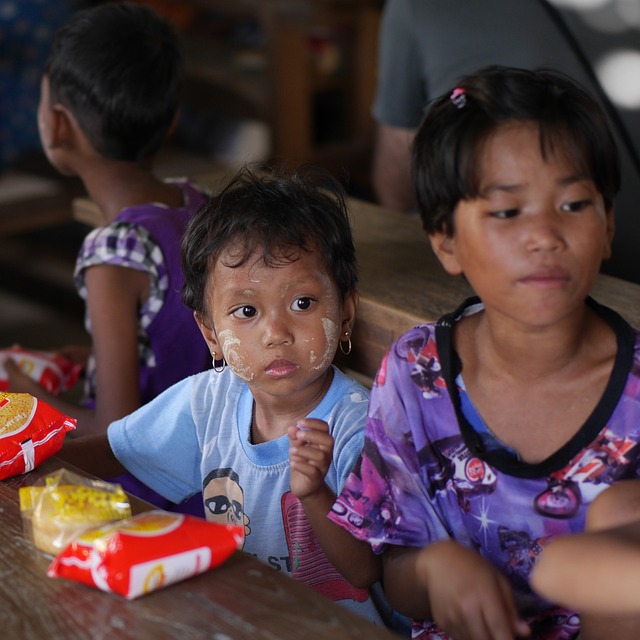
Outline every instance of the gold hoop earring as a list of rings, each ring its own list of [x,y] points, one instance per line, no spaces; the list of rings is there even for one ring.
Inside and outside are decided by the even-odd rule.
[[[212,357],[213,369],[216,373],[220,373],[223,372],[226,367],[226,362],[224,358],[224,357],[220,359],[216,359],[216,352],[212,352]],[[222,363],[221,365],[217,363]]]
[[[352,349],[352,345],[349,333],[345,331],[345,335],[346,339],[344,341],[340,341],[339,344],[340,350],[345,356],[350,354]],[[345,344],[346,342],[346,347],[344,346]]]

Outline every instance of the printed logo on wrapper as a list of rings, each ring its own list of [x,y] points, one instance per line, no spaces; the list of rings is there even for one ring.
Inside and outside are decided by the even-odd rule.
[[[131,565],[128,591],[121,594],[130,599],[147,594],[204,572],[211,564],[212,559],[210,549],[203,547],[166,557],[159,561],[155,559],[150,561]],[[91,575],[96,587],[105,592],[111,592],[112,590],[106,578],[100,553],[93,550],[90,553],[88,565],[90,567]]]
[[[59,450],[68,431],[75,429],[76,420],[61,413],[46,403],[29,394],[0,391],[0,480],[30,471]]]
[[[23,432],[30,424],[35,413],[37,405],[37,400],[33,396],[23,393],[0,393],[0,439]]]
[[[145,594],[196,575],[203,572],[211,563],[211,551],[206,546],[164,558],[161,563],[155,560],[131,566],[130,587],[127,597],[135,597],[135,594]]]
[[[118,531],[129,535],[145,537],[145,536],[154,537],[171,533],[181,525],[184,519],[182,515],[159,511],[155,510],[141,514],[137,518],[122,522],[118,527]]]

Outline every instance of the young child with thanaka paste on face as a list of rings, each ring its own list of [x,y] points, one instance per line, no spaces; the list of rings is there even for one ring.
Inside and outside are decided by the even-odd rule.
[[[367,588],[377,581],[380,567],[369,546],[355,539],[325,517],[362,448],[368,391],[331,364],[338,348],[349,351],[358,300],[356,258],[342,189],[327,174],[308,172],[255,174],[246,168],[193,218],[183,242],[184,301],[194,312],[215,364],[213,370],[183,380],[128,417],[110,424],[107,437],[67,443],[60,456],[98,475],[113,473],[115,461],[170,500],[181,501],[202,489],[207,519],[243,524],[245,530],[244,551],[375,621],[381,621]]]
[[[603,260],[609,256],[613,229],[613,206],[619,183],[617,152],[604,114],[591,96],[566,76],[551,71],[490,67],[466,77],[432,105],[418,133],[413,151],[415,184],[423,222],[432,247],[447,273],[465,276],[477,295],[437,322],[412,329],[393,344],[382,363],[371,393],[363,453],[332,509],[331,518],[382,555],[384,588],[392,606],[414,619],[413,637],[510,640],[515,637],[574,638],[581,631],[578,612],[544,600],[532,591],[529,576],[546,544],[562,534],[584,530],[587,509],[596,496],[615,481],[637,475],[640,432],[640,368],[637,361],[638,335],[619,315],[588,297]],[[613,625],[602,637],[619,637]],[[581,632],[598,623],[590,617]]]

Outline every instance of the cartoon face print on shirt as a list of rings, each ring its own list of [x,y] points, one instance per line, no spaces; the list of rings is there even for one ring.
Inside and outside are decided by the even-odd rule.
[[[244,496],[237,473],[228,467],[214,470],[207,475],[203,484],[203,496],[206,520],[223,524],[230,524],[244,527],[244,538],[250,534],[249,519],[244,510]]]

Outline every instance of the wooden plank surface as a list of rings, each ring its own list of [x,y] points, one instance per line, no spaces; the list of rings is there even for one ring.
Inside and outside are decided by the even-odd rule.
[[[22,234],[72,222],[71,200],[83,192],[80,181],[74,178],[62,178],[53,173],[53,177],[47,177],[51,169],[46,168],[47,176],[42,173],[43,169],[37,165],[47,161],[43,158],[42,162],[34,160],[32,170],[24,169],[10,169],[0,176],[0,237]]]
[[[68,223],[72,221],[72,213],[71,202],[73,194],[64,193],[57,195],[51,195],[38,198],[25,199],[24,201],[12,202],[0,205],[0,237],[2,237],[35,231],[45,228]]]
[[[467,297],[474,293],[462,277],[453,277],[446,273],[433,253],[419,219],[391,211],[374,204],[351,198],[348,202],[359,267],[361,296],[352,341],[353,349],[348,358],[338,357],[338,364],[370,379],[374,377],[381,360],[392,341],[417,324],[436,320],[446,313],[453,310]],[[600,273],[591,294],[599,302],[617,311],[635,327],[640,327],[640,285]],[[75,217],[89,223],[99,223],[99,214],[91,203],[84,198],[74,202]],[[215,192],[230,174],[221,170],[195,176],[196,180],[204,187]]]
[[[25,640],[80,640],[152,638],[156,640],[238,640],[242,639],[287,640],[295,638],[337,640],[354,639],[391,640],[397,636],[358,617],[343,607],[323,597],[246,554],[238,552],[221,566],[201,575],[130,601],[122,597],[66,580],[48,578],[45,573],[51,558],[36,549],[23,533],[18,498],[18,489],[59,468],[61,462],[53,457],[28,474],[13,477],[0,482],[0,510],[3,516],[0,531],[0,637]],[[148,508],[147,504],[137,500],[132,506],[135,513]]]

